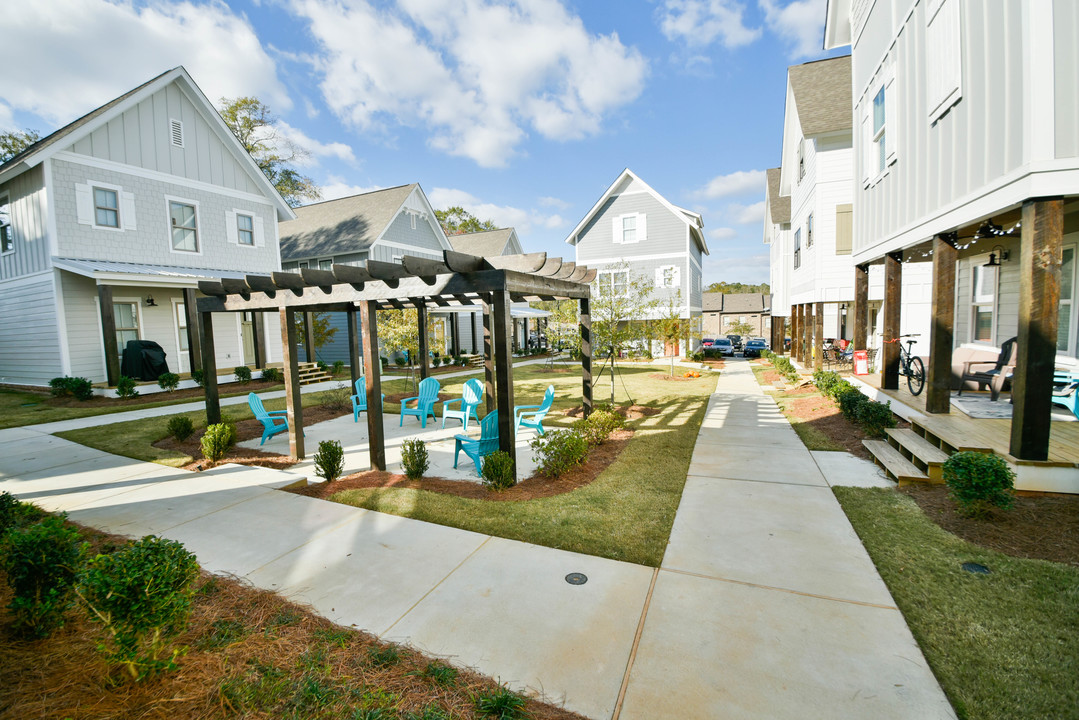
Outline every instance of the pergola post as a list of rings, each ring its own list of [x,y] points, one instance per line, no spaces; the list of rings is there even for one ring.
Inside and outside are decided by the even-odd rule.
[[[349,360],[351,381],[354,392],[356,383],[362,376],[360,357],[360,337],[357,325],[357,319],[356,312],[354,309],[346,312],[348,338]]]
[[[481,327],[481,313],[473,312],[471,314],[472,332],[472,354],[479,354],[482,348]]]
[[[106,377],[109,386],[115,386],[120,376],[120,351],[117,339],[112,286],[100,284],[97,287],[101,317],[103,345],[104,345]]]
[[[299,376],[297,338],[295,310],[282,307],[279,311],[282,330],[282,338],[286,407],[286,416],[289,426],[288,434],[289,438],[290,457],[297,461],[305,459],[302,409],[301,388]],[[306,325],[309,329],[312,313],[305,313],[307,321]]]
[[[189,367],[192,372],[202,368],[202,362],[200,346],[197,304],[194,289],[186,287],[183,291],[184,311],[186,323],[186,331],[188,344]]]
[[[365,386],[368,400],[367,419],[371,470],[386,471],[386,465],[381,384],[381,363],[379,357],[377,329],[377,301],[365,301],[360,304],[361,323],[363,346],[363,360],[366,371],[365,378]]]
[[[1012,381],[1013,411],[1009,452],[1019,460],[1047,461],[1050,437],[1053,379],[1055,366],[1062,260],[1063,198],[1028,199],[1023,203],[1019,265],[1020,281],[1016,366]]]
[[[868,266],[855,266],[854,271],[855,275],[854,282],[854,322],[852,344],[854,350],[867,350],[868,318],[868,292],[869,270]]]
[[[461,353],[460,347],[459,326],[459,320],[460,316],[457,314],[450,314],[447,318],[450,324],[451,330],[451,348],[453,357],[458,357]]]
[[[788,353],[791,360],[796,359],[798,354],[800,342],[799,341],[799,316],[800,306],[795,304],[791,309],[791,345]]]
[[[894,390],[899,388],[899,375],[900,347],[898,339],[900,333],[901,309],[902,266],[900,254],[890,253],[885,256],[885,274],[883,331],[881,388]]]
[[[483,349],[485,376],[486,411],[490,412],[495,409],[496,397],[494,374],[494,349],[492,339],[491,294],[486,292],[483,296]],[[512,362],[512,356],[507,356]]]
[[[580,318],[579,322],[581,341],[582,391],[582,402],[583,416],[587,418],[592,413],[593,403],[592,357],[591,321],[590,314],[590,299],[584,298],[579,300]]]
[[[815,310],[814,321],[815,348],[816,348],[814,363],[815,370],[823,370],[823,364],[824,326],[824,302],[817,302]]]
[[[429,354],[428,339],[427,309],[421,302],[417,307],[418,335],[419,375],[421,380],[428,378],[428,352]]]
[[[253,322],[253,339],[255,358],[255,367],[260,370],[264,368],[266,364],[265,331],[264,317],[263,312],[252,312]]]
[[[945,414],[950,413],[950,398],[952,377],[951,370],[954,334],[956,262],[957,252],[951,238],[937,235],[933,241],[932,289],[933,293],[929,347],[929,361],[927,370],[926,413]]]
[[[315,312],[308,311],[303,313],[304,321],[304,344],[307,362],[316,362],[315,347]]]
[[[202,358],[202,368],[204,372],[204,388],[207,425],[216,424],[221,421],[221,415],[217,381],[217,374],[212,317],[212,312],[198,312],[198,328]]]
[[[523,330],[523,348],[526,352],[529,348],[530,344],[529,322],[527,318],[522,318]]]
[[[513,362],[511,350],[511,335],[513,331],[513,321],[510,310],[511,306],[510,293],[504,289],[493,293],[494,324],[496,352],[499,360],[496,366],[499,448],[511,456],[515,483],[517,478],[513,386]]]

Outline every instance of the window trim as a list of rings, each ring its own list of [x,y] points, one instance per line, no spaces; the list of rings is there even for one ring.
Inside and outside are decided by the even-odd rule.
[[[800,268],[801,262],[801,227],[795,229],[793,239],[794,244],[793,247],[793,263],[794,269]]]
[[[145,337],[142,306],[141,307],[142,299],[138,297],[118,296],[112,298],[113,308],[113,320],[116,334],[120,332],[119,326],[116,324],[115,305],[120,304],[129,304],[134,306],[135,324],[135,330],[139,338]],[[119,339],[117,336],[117,347],[118,355],[121,360],[123,355],[124,347],[119,345]]]
[[[810,249],[813,245],[813,223],[814,215],[812,212],[807,215],[806,232],[806,247]]]
[[[1000,275],[1000,267],[995,267],[993,271],[993,293],[989,300],[979,300],[975,293],[977,289],[977,277],[988,261],[988,253],[971,257],[970,285],[969,294],[970,301],[969,326],[968,336],[971,343],[995,345],[997,338],[997,328]],[[990,339],[976,339],[976,320],[979,308],[989,307],[990,315]]]
[[[236,226],[236,244],[240,247],[249,248],[253,248],[257,247],[257,243],[255,235],[255,217],[253,212],[234,211]],[[240,227],[240,217],[249,218],[251,225],[250,230],[246,230]],[[241,239],[244,233],[249,233],[251,239],[251,243],[244,243]]]
[[[332,271],[332,267],[334,263],[334,259],[331,257],[329,258],[320,258],[316,260],[317,269],[327,271]],[[328,268],[322,268],[323,263],[329,263],[330,267]]]
[[[1074,357],[1079,353],[1079,339],[1076,331],[1079,326],[1079,319],[1076,315],[1076,310],[1079,306],[1077,302],[1079,294],[1079,286],[1077,282],[1079,278],[1079,241],[1063,242],[1062,253],[1063,260],[1063,251],[1071,249],[1073,253],[1072,258],[1072,292],[1070,298],[1064,298],[1062,292],[1058,309],[1058,328],[1059,326],[1059,306],[1066,302],[1071,309],[1069,313],[1068,346],[1065,350],[1056,349],[1056,354]],[[1063,288],[1063,272],[1060,283]]]
[[[90,185],[92,209],[92,228],[110,231],[118,231],[122,232],[124,229],[124,218],[122,210],[122,188],[112,184],[93,181],[86,184]],[[116,212],[117,224],[116,226],[103,225],[98,222],[97,215],[97,211],[99,207],[96,201],[96,191],[99,189],[114,193],[116,200],[116,208],[113,210]],[[113,208],[103,208],[111,210]]]
[[[6,227],[10,228],[9,234],[11,245],[9,250],[4,250],[0,244],[0,256],[7,256],[16,253],[16,240],[13,223],[11,221],[11,206],[10,193],[6,191],[0,194],[0,206],[7,205],[9,209],[8,212],[8,223]]]
[[[610,278],[609,283],[612,296],[621,297],[625,297],[629,295],[630,272],[627,268],[622,270],[600,270],[597,274],[596,282],[598,282],[601,286],[605,278]],[[625,283],[623,292],[618,295],[614,295],[614,282],[613,278],[617,274],[625,275]]]
[[[166,224],[168,248],[171,253],[186,256],[203,256],[203,247],[201,225],[201,211],[199,201],[175,196],[165,195]],[[187,250],[180,250],[174,247],[171,205],[175,203],[192,206],[195,211],[195,219],[196,247],[195,251]]]

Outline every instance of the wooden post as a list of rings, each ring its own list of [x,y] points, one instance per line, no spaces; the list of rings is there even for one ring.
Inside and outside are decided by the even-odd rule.
[[[472,354],[478,354],[481,352],[482,344],[481,313],[477,312],[471,313],[472,331]]]
[[[522,318],[523,330],[523,348],[526,352],[530,346],[529,342],[530,340],[529,326],[529,322],[527,318]]]
[[[800,306],[796,304],[792,305],[791,326],[791,332],[792,342],[789,351],[789,358],[794,361],[798,355],[800,343],[799,333],[800,317]]]
[[[1012,397],[1014,406],[1011,424],[1010,454],[1021,460],[1047,461],[1050,437],[1053,379],[1055,363],[1061,276],[1063,224],[1063,198],[1045,198],[1028,200],[1023,203],[1020,255],[1019,259],[1020,281],[1016,366],[1012,382]]]
[[[97,285],[102,325],[102,333],[105,356],[106,379],[109,386],[115,386],[120,376],[120,356],[121,350],[118,346],[115,319],[115,308],[113,302],[113,290],[111,285]]]
[[[517,478],[513,388],[513,360],[511,350],[511,335],[513,331],[513,320],[511,316],[511,301],[509,292],[505,290],[493,292],[494,325],[496,350],[498,361],[496,365],[499,448],[510,455],[513,464],[514,482]]]
[[[199,312],[197,325],[199,334],[202,357],[202,368],[204,372],[204,388],[207,425],[220,423],[221,419],[220,405],[217,381],[217,373],[213,331],[212,314],[208,312]]]
[[[346,312],[348,338],[350,374],[353,392],[355,391],[355,383],[359,380],[363,373],[362,372],[360,358],[360,336],[358,332],[356,310],[350,310]]]
[[[365,370],[365,384],[368,401],[367,419],[371,470],[386,471],[385,440],[381,395],[381,364],[379,356],[377,328],[377,301],[367,301],[360,304],[360,317],[363,346],[363,359]]]
[[[428,339],[427,312],[426,307],[421,304],[417,309],[418,330],[419,336],[418,335],[419,374],[421,380],[428,378],[428,352],[429,354]]]
[[[461,355],[459,328],[460,315],[456,313],[451,313],[447,318],[450,324],[451,330],[451,342],[452,356],[457,357]]]
[[[902,268],[901,255],[897,253],[889,253],[885,258],[884,314],[883,322],[882,363],[881,389],[899,389],[899,372],[900,350],[899,341],[889,342],[899,337],[901,324],[901,306]]]
[[[191,288],[183,289],[184,310],[186,322],[186,331],[188,343],[189,367],[192,371],[202,368],[199,332],[199,325],[195,290]]]
[[[255,357],[255,367],[260,370],[264,368],[266,364],[265,329],[264,314],[260,311],[256,311],[252,313],[253,319],[253,338]]]
[[[299,376],[297,338],[295,310],[288,308],[281,308],[279,312],[282,330],[282,340],[286,406],[286,415],[289,426],[289,437],[290,457],[295,461],[303,460],[305,456],[302,409],[301,388]],[[306,313],[306,328],[310,328],[311,313]]]
[[[950,399],[952,376],[951,367],[954,338],[955,288],[957,251],[950,237],[938,236],[933,239],[933,260],[932,283],[933,292],[929,350],[929,362],[927,370],[926,413],[945,414],[950,413]]]
[[[494,372],[494,345],[492,339],[491,294],[486,292],[483,296],[483,344],[485,379],[486,412],[490,412],[495,409],[496,399]]]
[[[307,362],[316,362],[315,345],[315,313],[310,311],[304,313],[304,343]]]
[[[854,322],[852,344],[854,350],[867,350],[868,318],[868,290],[869,270],[868,266],[855,266],[854,270],[855,276],[854,289],[855,287],[853,314],[854,312]]]
[[[586,298],[579,301],[580,313],[580,320],[582,379],[582,408],[584,417],[589,417],[593,407],[592,353],[590,306],[590,299]]]
[[[806,303],[804,307],[805,309],[805,317],[803,337],[803,354],[802,363],[803,367],[807,368],[813,363],[814,349],[813,345],[814,337],[814,325],[815,321],[814,308],[813,303]]]
[[[814,366],[815,370],[823,370],[823,364],[824,324],[824,302],[817,302],[816,305],[814,318],[815,338],[815,357]]]

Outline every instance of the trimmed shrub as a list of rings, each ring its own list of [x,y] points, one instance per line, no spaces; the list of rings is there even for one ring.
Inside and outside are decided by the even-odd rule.
[[[85,401],[93,398],[93,390],[91,381],[85,378],[79,377],[65,377],[54,378],[49,381],[50,391],[54,397],[59,397],[72,396],[81,401]]]
[[[7,492],[0,492],[0,538],[2,538],[7,531],[15,526],[19,517],[21,504],[14,495]]]
[[[318,451],[313,458],[315,467],[316,475],[324,478],[326,482],[332,482],[336,480],[342,475],[344,467],[344,454],[340,442],[335,440],[320,441]]]
[[[835,398],[844,417],[850,422],[857,423],[862,405],[870,401],[867,397],[854,387],[842,388]]]
[[[895,427],[896,423],[895,417],[890,409],[890,401],[883,403],[867,399],[857,410],[857,420],[868,436],[878,438],[883,437],[887,428]]]
[[[79,584],[80,598],[90,611],[90,618],[103,625],[107,633],[102,648],[110,662],[120,665],[136,681],[176,668],[176,659],[183,651],[178,648],[170,648],[171,640],[186,629],[199,568],[196,558],[178,542],[151,536],[147,536],[109,555],[99,555],[91,560]]]
[[[558,477],[574,466],[583,463],[587,455],[588,444],[585,438],[576,432],[560,430],[549,432],[544,436],[536,437],[530,444],[534,454],[533,459],[539,464],[538,470],[549,477]]]
[[[65,524],[63,517],[47,517],[40,522],[21,529],[13,529],[4,536],[3,551],[0,555],[0,563],[12,592],[12,598],[8,606],[16,633],[25,637],[46,638],[53,630],[63,626],[65,612],[70,607],[75,581],[85,553],[85,547],[77,530]]]
[[[221,423],[209,425],[200,441],[201,448],[203,456],[214,463],[224,457],[234,444],[236,439],[236,429],[234,424],[226,421]]]
[[[429,468],[429,458],[426,444],[420,439],[405,440],[402,449],[402,464],[406,477],[412,480],[419,480]]]
[[[250,367],[245,366],[236,366],[233,371],[237,381],[241,384],[246,384],[250,382],[252,376]]]
[[[278,383],[283,382],[283,374],[281,370],[275,367],[268,368],[264,368],[261,373],[262,380],[269,382]]]
[[[513,475],[513,462],[508,453],[500,450],[484,456],[482,463],[482,483],[491,490],[500,491],[512,487],[515,483]]]
[[[784,356],[776,356],[773,360],[773,366],[791,382],[796,382],[800,380],[800,375],[789,359]]]
[[[952,454],[943,465],[943,477],[962,512],[970,516],[986,516],[993,506],[1005,509],[1011,507],[1013,500],[1012,490],[1014,485],[1015,474],[1000,455],[967,451]]]
[[[589,447],[594,447],[600,445],[607,440],[612,432],[624,426],[624,419],[618,414],[608,409],[596,409],[586,418],[577,420],[573,424],[573,430],[584,438]]]
[[[135,379],[125,376],[121,376],[118,381],[116,387],[116,393],[119,398],[126,399],[137,397],[140,394],[136,388],[136,383]]]
[[[170,436],[174,437],[179,442],[183,442],[194,433],[194,428],[192,420],[187,415],[177,415],[170,418],[167,424],[167,430]]]
[[[400,367],[404,367],[407,363],[406,357],[397,356],[394,361],[396,365]]]
[[[333,362],[332,367],[332,374],[336,376],[342,374],[344,370],[345,364],[342,360],[338,360]]]
[[[838,374],[832,371],[816,370],[813,375],[814,384],[825,395],[831,396],[833,388],[838,384],[841,379]]]
[[[191,371],[190,375],[192,380],[200,387],[204,387],[205,377],[204,370],[200,369],[196,369]]]
[[[180,380],[179,375],[174,373],[164,373],[159,376],[158,381],[159,387],[170,393],[174,392],[178,387]]]

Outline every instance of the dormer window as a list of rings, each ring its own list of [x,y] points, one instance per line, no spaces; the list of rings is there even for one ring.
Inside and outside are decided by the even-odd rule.
[[[647,235],[646,226],[646,216],[642,213],[632,213],[613,217],[612,240],[614,244],[630,244],[637,243],[642,239],[646,239]]]

